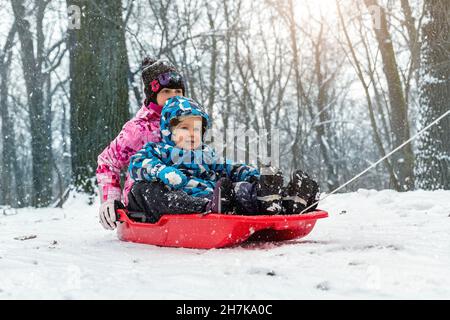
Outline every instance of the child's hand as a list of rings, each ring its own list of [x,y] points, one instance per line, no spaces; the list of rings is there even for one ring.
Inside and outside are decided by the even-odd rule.
[[[119,209],[124,209],[125,207],[120,201],[111,199],[102,203],[99,212],[99,220],[103,227],[108,230],[113,230],[117,227],[117,223],[116,210]]]
[[[181,171],[173,167],[166,167],[160,171],[158,175],[158,177],[164,184],[169,186],[170,187],[175,190],[177,190],[181,189],[186,186],[188,180],[185,174]]]

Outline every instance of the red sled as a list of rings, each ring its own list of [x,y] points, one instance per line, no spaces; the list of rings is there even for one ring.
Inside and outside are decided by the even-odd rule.
[[[301,238],[309,234],[315,225],[317,219],[329,217],[326,211],[316,211],[300,215],[277,215],[271,216],[267,215],[253,216],[210,214],[163,215],[156,224],[136,222],[129,218],[126,210],[118,210],[118,214],[120,223],[117,229],[119,240],[159,246],[203,249],[222,248],[237,245],[245,241],[283,241]]]

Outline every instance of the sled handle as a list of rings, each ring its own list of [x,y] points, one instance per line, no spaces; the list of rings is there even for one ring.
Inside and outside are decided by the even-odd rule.
[[[128,220],[127,211],[126,209],[117,209],[116,212],[116,218],[118,222],[126,222]]]

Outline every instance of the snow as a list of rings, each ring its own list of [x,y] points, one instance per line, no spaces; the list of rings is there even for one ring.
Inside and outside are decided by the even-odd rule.
[[[448,81],[445,79],[439,79],[435,77],[431,74],[429,73],[427,73],[422,75],[422,80],[424,85],[440,84],[444,84]]]
[[[281,210],[282,209],[280,205],[276,203],[274,203],[269,207],[268,206],[267,211],[272,212],[280,212]]]
[[[0,299],[450,299],[450,191],[396,193],[392,191],[359,190],[358,192],[330,196],[319,206],[331,213],[328,219],[319,220],[311,234],[306,238],[283,243],[268,243],[246,244],[227,249],[203,250],[168,248],[121,242],[114,232],[103,230],[97,220],[98,203],[89,207],[87,197],[83,195],[72,196],[62,209],[20,209],[16,215],[0,215]]]
[[[170,185],[176,186],[182,183],[182,178],[175,172],[168,172],[170,173],[166,173],[164,177],[166,178]]]

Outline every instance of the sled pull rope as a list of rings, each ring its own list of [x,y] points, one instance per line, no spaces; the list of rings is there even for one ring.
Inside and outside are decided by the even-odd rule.
[[[325,196],[325,197],[319,200],[303,210],[300,214],[304,213],[306,211],[316,205],[321,201],[325,200],[326,198],[342,189],[346,186],[354,181],[370,170],[389,157],[395,153],[409,143],[414,140],[425,132],[444,118],[450,114],[450,110],[446,112],[431,123],[412,137],[403,143],[386,155],[373,164],[363,171],[355,176],[351,179]]]

